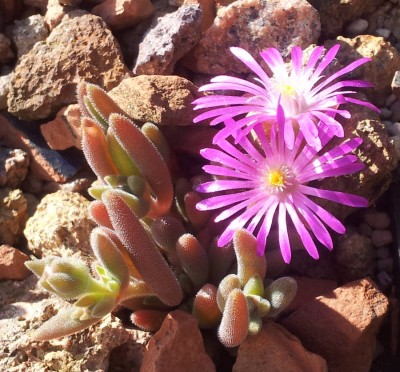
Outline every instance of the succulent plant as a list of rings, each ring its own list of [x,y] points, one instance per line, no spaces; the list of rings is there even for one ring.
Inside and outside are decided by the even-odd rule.
[[[178,308],[191,312],[197,319],[200,327],[205,329],[218,328],[219,339],[227,347],[238,346],[247,335],[259,332],[262,325],[261,319],[266,316],[276,316],[293,299],[297,285],[291,278],[281,278],[266,286],[264,280],[266,273],[266,257],[257,255],[255,237],[244,230],[237,230],[233,242],[223,247],[216,247],[218,233],[210,212],[195,209],[202,197],[195,190],[197,185],[204,182],[204,175],[192,180],[172,177],[169,165],[171,153],[167,141],[158,127],[150,122],[139,126],[130,119],[102,89],[93,84],[81,83],[78,87],[78,99],[82,111],[83,153],[98,179],[87,192],[94,198],[89,207],[89,214],[98,226],[91,231],[90,241],[96,261],[90,270],[81,259],[50,257],[26,262],[27,267],[40,278],[39,284],[48,291],[65,299],[74,300],[72,306],[60,312],[36,330],[32,337],[38,340],[47,340],[71,334],[87,328],[121,305],[132,310],[131,320],[136,326],[153,332],[159,329],[163,320],[171,309]]]

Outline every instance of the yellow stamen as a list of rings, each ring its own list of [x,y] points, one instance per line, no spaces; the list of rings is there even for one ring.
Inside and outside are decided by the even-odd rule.
[[[280,170],[273,170],[275,171],[271,171],[268,175],[268,182],[270,186],[282,187],[285,183],[285,178],[283,172]]]
[[[280,87],[280,92],[281,90],[282,95],[288,96],[290,97],[295,95],[296,93],[296,88],[289,84],[285,84]]]

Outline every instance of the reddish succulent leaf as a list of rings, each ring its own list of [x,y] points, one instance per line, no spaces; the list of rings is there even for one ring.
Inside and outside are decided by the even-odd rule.
[[[222,314],[217,304],[217,289],[214,285],[210,284],[205,284],[198,292],[194,300],[193,307],[193,314],[199,322],[199,327],[205,329],[212,328],[218,325],[219,321],[221,320]]]
[[[205,284],[208,278],[209,271],[209,267],[208,258],[206,253],[203,247],[199,242],[193,235],[189,234],[183,234],[178,240],[176,247],[176,251],[182,267],[193,283],[196,287],[200,287],[201,285]]]
[[[136,125],[135,125],[127,118],[117,114],[111,114],[109,120],[111,129],[123,147],[136,164],[142,175],[147,181],[151,187],[155,197],[155,202],[152,209],[149,213],[149,217],[155,218],[168,212],[171,206],[173,197],[173,189],[169,169],[154,145],[149,140]]]
[[[104,204],[101,200],[95,200],[90,203],[88,208],[89,216],[100,226],[104,226],[108,228],[112,229],[112,225],[106,208]]]
[[[112,113],[116,113],[126,115],[126,114],[107,94],[105,90],[94,84],[86,83],[86,94],[95,109],[104,120],[108,121],[109,117]]]
[[[243,292],[239,289],[234,289],[229,295],[226,303],[218,333],[218,337],[222,344],[227,347],[234,347],[240,345],[240,343],[244,341],[248,333],[249,321],[249,314],[247,301]]]
[[[93,119],[85,117],[82,120],[82,148],[85,156],[90,166],[98,178],[102,180],[108,175],[117,175],[119,173],[109,153],[105,135],[101,128],[96,123]]]
[[[139,309],[134,312],[131,316],[131,320],[133,324],[142,329],[151,332],[155,332],[159,330],[165,318],[168,314],[168,311],[153,310],[147,309]]]
[[[235,253],[233,247],[231,243],[222,247],[217,247],[217,241],[216,239],[212,242],[208,252],[210,266],[210,270],[209,281],[217,286],[224,277],[225,277],[235,261]]]
[[[157,247],[151,240],[140,222],[126,203],[118,194],[108,191],[103,194],[103,199],[110,217],[114,230],[125,247],[134,265],[138,270],[146,283],[157,296],[166,304],[172,306],[176,306],[182,301],[183,293],[178,281],[167,264]]]
[[[192,224],[196,229],[201,229],[207,222],[210,219],[211,213],[210,211],[201,211],[196,208],[196,204],[202,200],[202,199],[198,193],[194,191],[189,191],[184,197],[185,206],[186,214],[188,218]]]

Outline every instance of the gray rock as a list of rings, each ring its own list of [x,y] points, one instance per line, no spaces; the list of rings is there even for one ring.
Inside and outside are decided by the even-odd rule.
[[[139,52],[136,63],[132,71],[136,74],[170,74],[174,71],[175,63],[179,59],[197,44],[201,36],[200,30],[202,13],[200,5],[196,5],[182,6],[176,11],[155,20],[148,32],[147,32],[139,46]]]
[[[40,41],[44,41],[48,36],[49,32],[44,20],[44,17],[38,14],[36,14],[21,20],[16,20],[14,24],[7,29],[17,49],[18,58],[27,53],[31,50],[35,43]]]

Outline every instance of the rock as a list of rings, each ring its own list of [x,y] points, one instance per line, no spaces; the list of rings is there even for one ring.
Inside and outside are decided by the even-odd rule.
[[[340,0],[310,0],[309,2],[318,10],[321,18],[321,23],[322,33],[329,37],[336,36],[341,32],[343,25],[350,21],[364,14],[371,13],[385,0],[348,0],[344,1]]]
[[[36,14],[24,19],[15,21],[14,25],[9,27],[9,32],[11,35],[12,40],[16,46],[18,58],[27,53],[31,50],[35,43],[45,40],[48,36],[49,32],[45,23],[44,17],[39,14]]]
[[[393,235],[390,229],[374,229],[371,236],[372,242],[376,247],[381,247],[393,243]]]
[[[213,24],[216,14],[216,1],[214,0],[184,0],[182,5],[194,5],[199,4],[201,8],[202,13],[201,22],[201,32],[203,32],[207,29]]]
[[[21,190],[17,189],[13,190],[8,188],[0,188],[0,244],[14,245],[20,241],[27,218],[27,202]]]
[[[12,149],[0,146],[0,187],[18,188],[27,175],[29,164],[29,159],[28,155],[25,151],[18,149]]]
[[[215,366],[205,351],[202,337],[196,319],[191,315],[180,310],[176,310],[169,313],[158,332],[152,337],[147,345],[147,349],[144,355],[140,371],[145,372],[155,372],[184,371],[201,372],[216,371]]]
[[[396,122],[400,121],[400,100],[396,100],[390,107],[391,113],[391,117],[389,118],[393,121],[391,122]]]
[[[344,138],[361,137],[364,142],[353,152],[358,156],[359,160],[365,164],[365,168],[359,172],[337,178],[333,177],[325,179],[317,183],[319,188],[340,191],[363,196],[369,200],[370,205],[373,205],[388,188],[392,179],[392,171],[397,165],[397,158],[392,141],[389,137],[384,125],[380,122],[377,114],[371,110],[365,107],[356,105],[344,105],[343,108],[350,110],[352,117],[348,119],[341,120],[344,130]],[[326,208],[338,218],[342,220],[351,213],[354,212],[354,208],[320,199],[318,204]],[[330,142],[330,146],[338,145],[344,140],[339,138],[335,138]],[[366,97],[357,97],[364,100]]]
[[[59,25],[62,20],[67,14],[68,9],[59,2],[59,0],[47,0],[47,3],[45,17],[45,21],[50,31],[54,29],[57,25]]]
[[[367,237],[349,229],[344,235],[338,236],[335,247],[333,252],[337,266],[337,273],[342,282],[348,282],[363,278],[368,276],[372,277],[375,269],[375,249],[370,238]]]
[[[119,30],[134,26],[143,20],[151,16],[155,10],[151,0],[105,0],[92,9],[92,13],[102,18],[112,29]]]
[[[374,352],[376,335],[388,310],[388,299],[378,290],[370,279],[361,279],[347,284],[323,295],[318,297],[294,312],[281,322],[283,326],[300,339],[302,343],[308,350],[321,356],[327,361],[329,371],[336,372],[342,371],[363,372],[370,370]]]
[[[300,308],[311,300],[328,292],[330,292],[337,288],[338,286],[337,282],[333,280],[311,278],[303,276],[295,276],[291,275],[292,278],[296,280],[297,286],[297,291],[294,299],[293,300],[284,311],[285,314],[290,313]]]
[[[368,21],[364,19],[360,18],[357,18],[348,25],[346,27],[345,32],[346,36],[350,37],[354,37],[362,34],[367,30],[368,26]]]
[[[23,0],[23,2],[26,6],[30,6],[36,8],[38,8],[40,11],[45,12],[48,4],[49,0]]]
[[[362,219],[370,226],[374,229],[386,229],[390,227],[391,221],[389,214],[386,212],[378,211],[372,208],[369,208],[362,213]]]
[[[24,232],[29,250],[39,257],[43,257],[51,255],[61,256],[82,255],[92,255],[89,239],[90,233],[95,223],[89,218],[88,209],[89,201],[80,194],[67,191],[61,190],[51,194],[46,195],[40,202],[35,213],[27,222]]]
[[[126,329],[129,333],[131,337],[129,341],[117,347],[111,351],[109,359],[109,367],[108,372],[135,372],[139,371],[143,360],[143,356],[146,350],[146,345],[152,337],[151,333],[139,330],[133,329]]]
[[[200,5],[184,5],[178,8],[178,10],[155,20],[139,45],[139,52],[133,72],[138,75],[144,74],[151,75],[168,75],[173,73],[176,62],[197,44],[201,36],[201,25],[202,13]]]
[[[246,49],[259,63],[261,59],[259,52],[268,47],[276,47],[285,57],[289,56],[292,47],[298,45],[304,48],[318,41],[320,33],[319,16],[315,9],[305,0],[291,0],[285,1],[273,0],[269,1],[257,0],[238,0],[225,7],[219,8],[214,22],[204,33],[200,41],[184,60],[184,65],[192,71],[213,74],[224,74],[248,72],[248,68],[230,53],[229,47],[236,46]]]
[[[58,182],[65,182],[75,175],[82,167],[84,163],[80,152],[66,151],[60,153],[49,148],[40,134],[38,126],[18,119],[6,113],[0,114],[0,138],[2,143],[6,146],[13,148],[19,148],[25,151],[29,155],[30,161],[30,172],[26,178],[27,182],[32,174],[36,180],[40,181],[44,180]]]
[[[326,361],[321,357],[306,350],[302,345],[299,339],[291,334],[282,326],[272,321],[268,321],[263,324],[261,332],[257,335],[253,336],[248,336],[240,346],[238,352],[237,358],[232,370],[234,372],[259,371],[310,371],[317,372],[328,371]]]
[[[78,104],[72,104],[58,111],[55,119],[40,126],[40,130],[44,138],[51,149],[58,150],[64,150],[71,147],[75,147],[81,150],[81,142],[82,138],[81,125],[80,121],[81,117],[80,109]]]
[[[110,315],[103,318],[100,322],[77,334],[59,339],[43,342],[34,341],[30,337],[30,332],[54,315],[61,309],[70,306],[67,301],[52,297],[42,290],[34,287],[38,279],[32,274],[28,279],[22,282],[8,282],[0,283],[0,313],[0,346],[2,353],[0,360],[0,371],[29,371],[36,372],[48,370],[65,371],[91,371],[104,372],[108,371],[109,359],[110,352],[117,347],[128,342],[134,342],[133,336],[122,324],[121,320]],[[12,294],[7,299],[7,294]]]
[[[178,76],[143,75],[123,80],[116,88],[109,92],[110,97],[134,120],[142,122],[152,122],[159,125],[192,125],[193,118],[197,115],[192,109],[192,101],[201,95],[197,91],[197,87],[188,80]]]
[[[30,271],[24,266],[24,262],[30,259],[28,256],[19,250],[11,246],[7,245],[0,245],[0,280],[24,280],[30,275]]]
[[[399,5],[395,6],[394,6],[384,15],[383,20],[383,26],[391,31],[396,39],[400,41],[400,25],[398,19],[399,21],[400,13],[400,9]]]
[[[11,80],[12,73],[10,73],[0,76],[0,111],[3,110],[7,109],[7,99],[9,91],[9,84]]]
[[[392,32],[388,29],[386,28],[379,28],[375,30],[375,35],[384,38],[386,40],[388,39],[391,33]]]
[[[75,11],[64,17],[61,23],[53,29],[46,42],[35,44],[31,51],[23,56],[16,67],[11,81],[8,102],[9,112],[18,117],[27,120],[41,119],[46,118],[68,104],[76,102],[76,86],[79,81],[84,80],[94,83],[108,90],[116,86],[129,72],[123,62],[121,53],[117,42],[101,18],[79,11]]]
[[[0,33],[0,64],[4,64],[9,62],[15,57],[14,53],[11,48],[11,42],[9,38],[5,35],[2,33]]]
[[[391,44],[380,37],[369,35],[361,35],[351,39],[340,36],[335,40],[326,41],[324,44],[327,48],[337,43],[341,45],[340,49],[337,55],[338,60],[345,66],[362,57],[371,58],[371,61],[363,65],[345,76],[354,79],[361,79],[374,83],[374,89],[364,89],[363,91],[374,104],[379,106],[384,105],[387,97],[391,92],[390,86],[394,75],[400,64],[400,57],[399,53]]]
[[[17,19],[20,14],[22,10],[22,0],[17,0],[13,1],[7,0],[0,0],[0,29],[3,29],[5,25],[12,23],[15,19]]]

